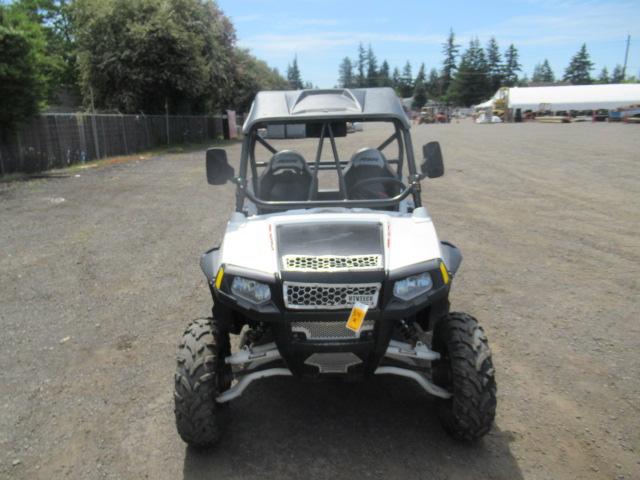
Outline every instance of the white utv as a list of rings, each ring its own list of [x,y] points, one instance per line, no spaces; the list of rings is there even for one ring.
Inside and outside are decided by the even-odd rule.
[[[388,88],[259,92],[243,126],[242,151],[237,175],[222,149],[207,150],[206,173],[211,185],[232,181],[237,185],[236,208],[228,223],[221,245],[206,252],[200,260],[213,297],[212,318],[195,320],[185,331],[179,346],[175,382],[175,415],[178,433],[190,445],[202,447],[214,444],[221,436],[220,419],[226,403],[240,396],[254,380],[279,375],[307,378],[338,377],[348,380],[364,380],[374,375],[404,376],[438,399],[437,412],[443,426],[454,438],[471,441],[487,434],[493,422],[496,408],[496,385],[488,341],[476,319],[465,313],[450,313],[448,293],[462,258],[456,246],[438,239],[432,220],[421,202],[420,180],[444,175],[440,145],[434,141],[423,146],[424,161],[417,170],[410,134],[410,124],[394,91]],[[362,146],[347,160],[339,158],[337,142],[347,135],[347,123],[385,122],[391,134],[377,146]],[[315,158],[306,158],[295,150],[274,148],[276,136],[279,144],[294,143],[294,138],[319,138]],[[337,189],[319,189],[320,178],[337,177]],[[231,349],[230,335],[241,335],[237,352]],[[398,148],[388,157],[383,153],[393,144]],[[357,143],[357,132],[346,145]],[[268,158],[259,161],[257,150]]]

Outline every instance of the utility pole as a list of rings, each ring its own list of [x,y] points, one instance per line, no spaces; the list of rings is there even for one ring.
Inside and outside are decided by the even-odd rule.
[[[626,70],[627,66],[629,49],[630,45],[630,34],[628,34],[627,39],[625,55],[624,64],[622,74],[623,82],[626,77]]]

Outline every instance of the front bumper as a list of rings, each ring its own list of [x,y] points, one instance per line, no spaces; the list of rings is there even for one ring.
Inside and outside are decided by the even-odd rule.
[[[450,283],[445,283],[440,272],[440,260],[434,260],[391,275],[382,272],[353,272],[338,274],[311,275],[307,274],[284,274],[279,278],[264,276],[258,278],[251,272],[229,265],[224,266],[224,275],[220,288],[213,288],[216,306],[226,317],[231,318],[238,314],[252,322],[263,322],[270,325],[276,343],[284,361],[294,375],[305,377],[316,377],[320,375],[336,375],[359,378],[373,374],[386,352],[397,322],[415,315],[429,307],[448,298]],[[366,318],[371,328],[352,338],[309,338],[291,326],[311,323],[326,324],[330,322],[346,324],[351,308],[342,309],[294,310],[285,307],[282,284],[286,281],[328,283],[343,285],[375,282],[381,284],[376,306],[368,310]],[[231,282],[236,275],[255,279],[269,284],[271,291],[271,300],[261,305],[256,305],[230,294]],[[393,296],[393,287],[396,280],[424,271],[431,273],[433,287],[429,291],[409,301],[404,301]],[[345,368],[333,368],[332,363],[340,360]]]

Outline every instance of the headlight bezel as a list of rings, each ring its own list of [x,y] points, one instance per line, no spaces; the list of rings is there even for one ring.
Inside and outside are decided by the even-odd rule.
[[[431,272],[427,271],[405,277],[395,281],[393,287],[393,296],[398,299],[404,301],[410,301],[433,290],[434,284]]]
[[[241,299],[255,305],[263,305],[271,301],[272,297],[271,291],[271,287],[269,284],[250,278],[238,275],[234,275],[229,284],[229,292],[237,298]]]

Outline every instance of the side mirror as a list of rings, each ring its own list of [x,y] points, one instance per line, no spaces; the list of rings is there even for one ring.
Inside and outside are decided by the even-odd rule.
[[[423,175],[429,178],[436,178],[444,175],[444,167],[441,149],[439,142],[434,141],[428,143],[423,146],[423,153],[424,161],[421,166],[421,170]]]
[[[233,168],[228,164],[226,152],[224,149],[218,148],[211,148],[206,151],[206,171],[208,183],[212,185],[221,185],[234,178],[235,172]]]

